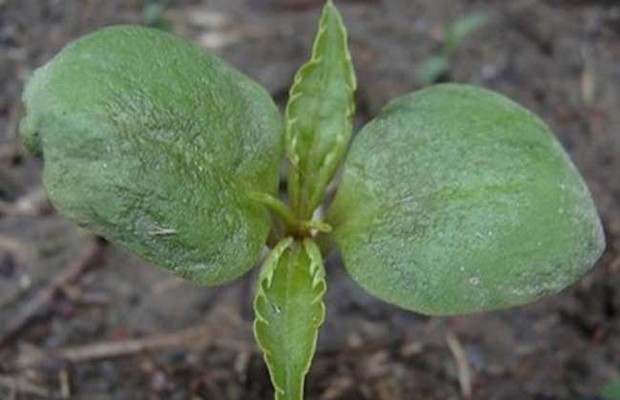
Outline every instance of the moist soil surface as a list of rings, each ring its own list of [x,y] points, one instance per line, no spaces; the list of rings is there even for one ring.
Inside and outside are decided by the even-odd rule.
[[[617,1],[555,0],[338,0],[347,25],[359,82],[358,125],[372,119],[391,98],[420,88],[415,73],[425,59],[440,50],[442,34],[450,23],[471,12],[483,12],[490,22],[461,45],[454,57],[450,79],[484,86],[502,92],[540,115],[552,128],[586,179],[603,219],[608,245],[605,253],[591,273],[562,293],[519,308],[459,317],[428,317],[407,312],[372,298],[350,279],[336,254],[328,259],[327,321],[320,336],[316,358],[307,380],[307,398],[319,400],[480,399],[598,399],[603,386],[620,378],[620,5]],[[19,98],[26,78],[71,40],[106,25],[144,22],[142,0],[0,0],[0,338],[35,304],[27,321],[0,345],[0,399],[269,399],[272,395],[268,374],[253,341],[251,304],[256,271],[219,289],[198,287],[152,267],[116,246],[108,245],[80,269],[80,262],[98,240],[57,213],[47,201],[41,183],[42,160],[26,152],[17,137],[17,125],[23,112]],[[295,71],[308,56],[321,4],[319,0],[173,0],[161,17],[168,29],[205,47],[265,85],[282,107]]]

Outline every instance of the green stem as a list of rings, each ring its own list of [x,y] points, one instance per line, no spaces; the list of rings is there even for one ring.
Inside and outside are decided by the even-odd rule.
[[[307,221],[303,221],[299,223],[299,226],[302,231],[307,231],[316,230],[321,233],[330,233],[332,230],[332,226],[328,223],[321,221],[309,220]]]
[[[257,192],[253,192],[249,194],[250,199],[259,203],[267,207],[271,212],[282,220],[286,228],[286,234],[299,238],[310,237],[313,235],[313,231],[316,231],[320,233],[330,233],[332,229],[331,225],[323,221],[307,220],[302,220],[298,219],[288,206],[280,200],[268,194]]]
[[[268,194],[264,193],[257,192],[253,192],[248,195],[250,199],[259,203],[265,206],[273,213],[277,216],[281,218],[287,227],[291,227],[297,225],[297,220],[296,218],[288,206],[280,200]]]

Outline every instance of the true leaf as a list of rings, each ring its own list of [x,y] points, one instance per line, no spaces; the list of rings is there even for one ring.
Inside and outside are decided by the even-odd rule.
[[[347,36],[340,13],[329,0],[323,10],[313,48],[311,60],[300,69],[295,78],[286,111],[287,126],[286,131],[287,150],[291,165],[289,172],[289,191],[293,208],[301,219],[307,219],[323,199],[326,187],[341,163],[347,148],[351,136],[356,82],[350,54],[347,45]]]
[[[91,229],[181,276],[205,284],[221,283],[242,274],[256,262],[269,231],[270,219],[265,209],[248,198],[250,192],[276,193],[278,183],[278,170],[283,152],[283,130],[278,112],[268,94],[255,83],[228,65],[194,45],[167,33],[147,28],[125,26],[105,29],[71,43],[46,66],[36,71],[26,86],[24,98],[27,113],[20,130],[29,148],[45,156],[44,182],[51,200],[65,214]]]
[[[429,314],[456,314],[521,304],[560,290],[585,273],[599,257],[605,245],[601,225],[588,190],[567,155],[544,123],[528,111],[503,96],[479,88],[453,84],[437,86],[408,95],[393,102],[355,138],[344,168],[344,176],[328,218],[334,229],[333,239],[341,250],[346,268],[361,285],[376,296],[405,308]]]
[[[264,353],[264,357],[269,369],[277,400],[301,400],[303,396],[304,377],[308,372],[315,349],[319,328],[324,319],[325,309],[322,299],[326,289],[323,261],[317,246],[310,238],[298,243],[289,237],[278,244],[264,263],[259,279],[259,285],[255,300],[255,312],[256,318],[254,327],[256,339]]]

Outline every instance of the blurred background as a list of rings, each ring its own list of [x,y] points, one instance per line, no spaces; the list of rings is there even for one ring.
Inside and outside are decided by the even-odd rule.
[[[560,294],[521,308],[454,318],[430,318],[400,310],[368,296],[346,275],[336,254],[328,260],[328,318],[320,336],[317,355],[307,382],[308,399],[324,400],[477,399],[533,399],[537,400],[618,399],[620,388],[620,2],[613,0],[337,0],[349,30],[351,50],[359,81],[358,126],[374,117],[392,97],[441,81],[469,82],[502,92],[540,115],[552,128],[588,182],[604,222],[609,247],[591,274]],[[256,271],[228,286],[203,289],[159,271],[115,246],[107,246],[56,213],[48,203],[41,185],[42,161],[24,151],[16,132],[23,111],[19,99],[25,81],[34,69],[48,61],[69,41],[103,26],[126,23],[151,25],[181,35],[217,54],[267,87],[279,104],[284,106],[295,71],[308,57],[322,0],[0,0],[0,399],[227,399],[262,400],[272,398],[268,375],[253,341],[251,304]]]

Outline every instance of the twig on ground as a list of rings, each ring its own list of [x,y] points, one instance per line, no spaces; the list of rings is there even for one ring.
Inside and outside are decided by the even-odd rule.
[[[323,357],[334,358],[344,362],[345,361],[351,359],[356,359],[360,357],[360,354],[368,354],[377,352],[387,348],[390,348],[401,343],[401,339],[394,337],[388,337],[379,340],[368,342],[359,345],[349,346],[342,349],[335,350],[319,351],[317,354]]]
[[[62,399],[70,399],[71,397],[71,390],[69,373],[67,369],[63,368],[59,373],[60,389],[60,395]]]
[[[250,352],[255,351],[252,346],[235,342],[230,339],[226,340],[215,339],[226,335],[211,324],[186,329],[175,333],[155,335],[149,337],[119,341],[104,341],[89,345],[69,347],[48,352],[38,352],[20,356],[17,363],[19,368],[28,368],[40,365],[51,359],[61,360],[74,363],[127,356],[166,349],[187,347],[198,348],[205,348],[211,346],[230,349],[234,351],[241,351]]]
[[[49,309],[51,302],[58,291],[77,280],[88,268],[103,256],[105,245],[97,240],[94,240],[80,256],[54,279],[38,291],[39,292],[19,310],[14,318],[10,319],[3,330],[0,334],[0,347],[2,347],[24,328],[34,317]]]
[[[20,394],[25,394],[38,397],[42,399],[58,398],[58,394],[53,390],[36,385],[23,378],[7,375],[0,375],[0,387],[6,388],[11,394],[12,398],[20,398]]]
[[[106,306],[110,304],[112,300],[107,293],[94,292],[86,292],[79,287],[75,286],[66,286],[62,288],[63,295],[73,303],[80,305],[89,306]]]
[[[581,76],[580,86],[581,96],[585,106],[590,107],[593,105],[595,98],[597,84],[596,79],[596,69],[594,63],[593,50],[589,44],[583,44],[580,49],[581,54],[583,61],[583,68]]]
[[[250,362],[252,355],[252,351],[240,351],[235,361],[234,366],[234,370],[240,382],[245,383],[248,379],[248,371]]]
[[[449,332],[446,336],[446,341],[451,352],[455,360],[458,376],[459,383],[462,395],[466,399],[470,399],[472,395],[471,373],[465,352],[459,340],[453,333]]]

